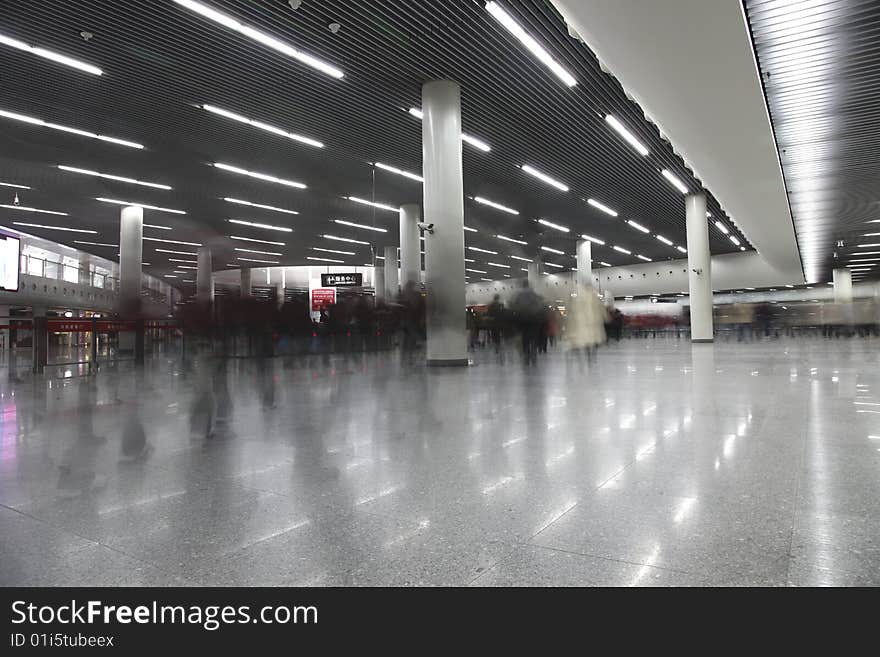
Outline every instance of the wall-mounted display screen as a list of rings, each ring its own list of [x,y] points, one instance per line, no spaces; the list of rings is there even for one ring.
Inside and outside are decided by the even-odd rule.
[[[19,287],[20,253],[20,240],[16,237],[0,234],[0,289],[8,291],[18,291]]]

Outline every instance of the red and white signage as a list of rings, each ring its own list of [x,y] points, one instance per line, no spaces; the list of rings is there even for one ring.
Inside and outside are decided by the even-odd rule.
[[[319,312],[323,307],[334,305],[336,302],[336,290],[333,288],[315,288],[311,290],[311,307],[313,312]]]

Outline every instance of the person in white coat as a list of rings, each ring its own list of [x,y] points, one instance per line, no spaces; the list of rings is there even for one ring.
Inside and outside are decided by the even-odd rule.
[[[591,286],[577,286],[577,296],[571,298],[568,315],[567,336],[569,347],[574,353],[586,355],[587,360],[591,362],[595,354],[596,347],[606,341],[605,323],[608,319],[607,310]]]

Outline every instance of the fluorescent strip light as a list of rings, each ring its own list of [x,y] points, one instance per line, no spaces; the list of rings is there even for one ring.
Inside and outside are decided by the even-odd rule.
[[[654,237],[659,241],[660,241],[665,244],[671,246],[673,246],[673,242],[669,240],[663,236],[659,234],[658,234]]]
[[[351,201],[358,203],[363,204],[397,213],[399,214],[400,209],[391,206],[351,196],[347,196],[343,197]]]
[[[525,172],[562,191],[567,192],[569,191],[568,186],[537,170],[529,165],[521,165],[521,169]]]
[[[98,172],[66,165],[58,165],[58,168],[65,171],[83,174],[112,180],[149,187],[171,191],[172,187],[167,185],[142,181],[126,177]]]
[[[564,255],[564,252],[560,250],[555,249],[545,246],[540,246],[541,250],[561,255]]]
[[[155,252],[167,253],[179,255],[184,255],[195,256],[199,255],[197,253],[177,251],[173,250],[169,250],[160,248],[155,248]]]
[[[424,181],[423,177],[416,174],[379,162],[375,162],[375,166],[379,168],[404,177],[421,182]]]
[[[494,255],[495,255],[499,254],[495,251],[488,250],[477,247],[471,246],[470,246],[466,248],[473,251],[478,252]]]
[[[476,261],[473,259],[468,258],[464,258],[464,261],[468,263],[472,263]]]
[[[283,232],[294,232],[289,228],[283,227],[260,223],[247,221],[243,220],[229,219],[228,222],[241,225],[257,228],[276,231]]]
[[[723,223],[719,221],[715,221],[714,224],[717,229],[726,235],[729,234],[729,230],[727,228]]]
[[[343,264],[346,262],[343,260],[333,259],[321,257],[312,257],[310,256],[305,258],[307,260],[313,261],[333,263],[338,263]]]
[[[618,213],[607,206],[591,198],[587,198],[587,203],[592,206],[611,216],[616,217],[618,216]]]
[[[172,228],[167,226],[148,224],[143,224],[141,225],[145,228],[157,229],[162,230],[172,230]]]
[[[15,188],[20,189],[31,189],[31,187],[29,186],[15,184],[3,182],[0,182],[0,186]]]
[[[89,234],[97,234],[96,230],[77,229],[65,227],[43,225],[31,223],[19,222],[13,222],[14,225],[37,228],[70,232],[84,233]]]
[[[519,215],[519,211],[513,209],[495,202],[479,196],[474,197],[474,201],[513,215]]]
[[[103,202],[126,206],[135,206],[141,208],[182,215],[188,214],[185,211],[160,207],[135,202],[99,197],[95,199]]]
[[[311,250],[315,251],[331,253],[337,254],[348,255],[356,255],[355,252],[345,251],[332,249],[328,249],[317,247],[312,247]]]
[[[4,110],[0,110],[0,117],[3,117],[57,130],[121,145],[134,148],[142,149],[145,147],[141,144],[103,135],[65,126],[44,121],[44,120]]]
[[[861,244],[855,246],[858,248],[865,248],[880,247],[880,243],[869,243],[867,244]]]
[[[268,252],[257,250],[234,247],[234,251],[250,253],[264,255],[279,256],[283,256],[283,253],[273,252]]]
[[[68,216],[68,213],[64,212],[41,209],[24,206],[12,205],[4,204],[0,204],[0,208],[10,209],[30,212],[64,216]]]
[[[484,274],[489,273],[486,271],[473,269],[467,268],[466,267],[465,271],[473,273],[477,273]]]
[[[514,255],[508,255],[509,258],[521,261],[530,262],[532,261],[532,259],[518,256]]]
[[[172,275],[166,274],[162,277],[174,279],[178,278],[178,276],[176,275]]]
[[[554,263],[548,262],[544,262],[544,265],[547,266],[558,268],[565,268],[563,267],[565,266]]]
[[[631,255],[631,251],[630,251],[626,249],[615,245],[612,248],[617,251],[628,255]]]
[[[107,247],[114,248],[118,248],[119,246],[118,244],[100,243],[92,242],[88,241],[74,240],[74,243],[93,246]]]
[[[651,259],[642,255],[638,254],[637,253],[636,257],[642,260],[647,262],[651,262]]]
[[[265,244],[277,246],[285,246],[287,243],[273,241],[263,240],[251,238],[240,236],[229,236],[229,239],[244,241],[255,243]]]
[[[740,242],[736,237],[731,235],[729,238],[732,243],[737,246],[740,246]]]
[[[246,262],[251,262],[267,264],[280,264],[280,261],[263,260],[259,259],[254,259],[242,257],[238,257],[235,259]]]
[[[387,232],[387,229],[365,225],[347,221],[343,220],[335,219],[334,222],[338,224],[344,225],[377,232]]]
[[[570,229],[566,227],[549,221],[545,219],[539,219],[538,222],[539,224],[544,225],[559,231],[567,233],[570,232]]]
[[[477,229],[472,228],[467,226],[463,226],[464,231],[470,232],[474,232],[474,233],[478,232]]]
[[[501,268],[510,269],[510,266],[505,264],[498,263],[492,262],[487,262],[487,265],[496,267]]]
[[[192,246],[202,246],[202,243],[197,243],[182,241],[163,239],[159,238],[147,237],[145,236],[141,238],[146,241],[151,241],[165,243],[185,245]]]
[[[611,267],[612,265],[603,261],[600,261],[600,264],[607,267]]]
[[[664,169],[660,172],[667,180],[683,194],[687,194],[689,190],[680,179],[676,176],[668,169]]]
[[[857,263],[872,262],[876,262],[880,261],[880,258],[861,258],[857,259],[850,259],[850,262]]]
[[[646,146],[640,141],[615,117],[609,114],[605,116],[605,121],[628,143],[642,156],[648,156],[650,152]]]
[[[226,197],[224,197],[224,201],[237,204],[264,209],[277,212],[289,214],[298,215],[299,212],[280,208],[268,205],[260,204],[244,200]]]
[[[494,1],[490,1],[485,4],[486,10],[497,20],[531,52],[536,58],[564,83],[569,87],[575,86],[577,82],[573,75],[554,59],[543,46],[538,43],[532,36],[521,27],[517,21]]]
[[[26,43],[10,37],[0,34],[0,43],[44,58],[70,67],[81,71],[100,76],[104,73],[100,68],[73,58],[36,46],[31,46]]]
[[[649,229],[636,222],[632,220],[628,220],[627,223],[632,227],[644,233],[650,233]]]
[[[278,128],[269,124],[254,120],[214,106],[207,105],[200,106],[205,110],[225,117],[280,136],[318,148],[323,148],[324,144],[322,142]]]
[[[262,180],[296,188],[304,189],[308,186],[302,183],[279,178],[271,175],[251,171],[223,163],[213,163],[214,167],[235,173]]]
[[[369,242],[354,239],[335,236],[333,235],[323,234],[322,237],[328,239],[332,240],[345,242],[365,245],[369,245]]]
[[[582,238],[598,245],[605,245],[605,242],[597,238],[584,234],[581,235]]]
[[[880,236],[880,233],[874,232],[876,233],[868,233],[861,235],[864,237],[871,237]]]
[[[487,143],[480,139],[463,132],[461,134],[461,140],[471,145],[484,152],[488,152],[491,151],[491,147]],[[423,120],[423,113],[420,109],[411,107],[408,111],[409,114],[420,120]]]
[[[196,261],[179,259],[175,258],[168,258],[168,261],[171,262],[181,263],[188,264],[198,264],[198,262]]]
[[[746,248],[744,246],[740,246],[740,251],[746,251]]]
[[[687,249],[681,246],[676,245],[676,247],[675,248],[680,251],[680,252],[685,254],[687,253]]]
[[[526,245],[529,243],[525,241],[512,238],[502,235],[495,235],[496,238],[502,240],[520,244],[522,245]]]
[[[222,25],[247,37],[332,77],[338,79],[344,78],[344,72],[335,67],[293,47],[288,44],[235,19],[194,0],[173,0],[178,4],[206,18]]]

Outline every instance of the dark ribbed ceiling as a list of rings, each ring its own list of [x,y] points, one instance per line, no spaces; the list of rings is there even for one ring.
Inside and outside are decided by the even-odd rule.
[[[816,0],[810,1],[746,0],[746,7],[780,157],[807,280],[815,281],[830,280],[832,268],[848,264],[867,264],[853,261],[877,256],[880,247],[859,248],[859,244],[880,244],[880,160],[877,155],[880,133],[880,5],[876,0]],[[876,278],[878,266],[854,275],[855,279]]]
[[[566,87],[524,49],[484,8],[484,2],[471,0],[358,2],[305,0],[296,11],[283,1],[214,0],[205,3],[344,70],[346,76],[338,81],[167,0],[4,0],[0,9],[0,33],[98,65],[105,75],[96,77],[0,44],[1,109],[146,145],[139,150],[0,118],[0,181],[34,186],[19,194],[24,205],[70,212],[69,218],[0,209],[0,222],[24,221],[96,229],[100,234],[87,236],[33,229],[28,231],[71,245],[75,239],[116,244],[120,207],[93,200],[107,197],[187,211],[185,216],[145,210],[145,223],[172,226],[173,232],[145,229],[145,235],[210,244],[216,270],[237,262],[229,234],[286,242],[284,247],[253,245],[255,249],[283,252],[282,264],[306,264],[307,255],[337,257],[355,266],[370,262],[370,247],[329,242],[319,237],[326,232],[368,241],[379,247],[397,243],[397,214],[352,203],[342,196],[358,196],[393,205],[421,201],[421,184],[371,166],[375,160],[418,173],[421,168],[421,124],[405,110],[419,106],[422,82],[445,77],[461,83],[463,130],[491,144],[491,153],[463,145],[465,195],[485,197],[521,211],[517,217],[465,200],[466,224],[480,231],[466,234],[467,244],[508,254],[533,256],[542,244],[574,254],[574,236],[584,232],[632,250],[633,257],[594,244],[594,260],[618,265],[638,262],[635,253],[657,260],[683,256],[652,236],[657,233],[685,246],[684,198],[658,172],[668,166],[694,192],[701,186],[583,43],[574,40],[550,5],[539,0],[506,0],[501,4],[579,80],[575,88]],[[314,148],[202,110],[206,103],[324,142],[326,148]],[[173,186],[165,191],[59,171],[59,163]],[[222,162],[307,184],[299,190],[218,170],[211,163]],[[608,112],[622,120],[652,152],[641,158],[603,120]],[[153,248],[179,248],[145,242],[144,257],[155,275],[170,274],[175,267]],[[571,187],[566,194],[521,172],[520,164],[531,164]],[[232,205],[221,200],[224,195],[301,212],[296,216]],[[292,227],[289,234],[229,225],[229,217]],[[710,223],[710,242],[714,254],[738,249]],[[332,224],[336,218],[388,228],[385,235]],[[590,196],[620,212],[616,220],[585,204]],[[571,227],[570,237],[535,223],[539,217]],[[315,247],[357,251],[351,258],[309,251]],[[103,256],[115,258],[114,248],[77,246]],[[496,232],[528,241],[526,247],[497,240]],[[648,236],[625,224],[629,218],[652,229]],[[725,216],[711,194],[708,209],[717,218]],[[572,267],[573,258],[550,256],[547,260]],[[335,35],[327,26],[334,21],[342,26]],[[2,198],[11,197],[14,190],[0,187]],[[733,234],[748,242],[728,223]]]

